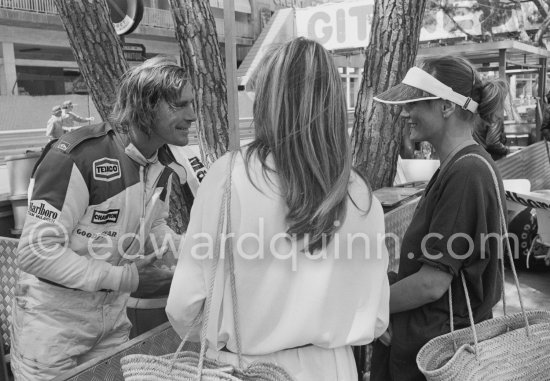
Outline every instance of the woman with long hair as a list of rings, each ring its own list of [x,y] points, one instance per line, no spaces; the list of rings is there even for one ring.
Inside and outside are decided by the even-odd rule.
[[[502,280],[498,278],[499,239],[501,230],[498,198],[505,200],[501,176],[490,155],[473,140],[472,133],[476,117],[491,123],[501,116],[507,91],[507,83],[497,79],[483,81],[472,65],[463,58],[446,56],[427,59],[418,67],[410,68],[402,83],[375,97],[378,102],[403,106],[402,114],[410,128],[412,141],[427,141],[433,145],[440,158],[441,165],[429,182],[402,241],[397,282],[391,285],[390,305],[392,334],[389,361],[389,375],[372,379],[405,381],[425,379],[417,367],[416,356],[421,347],[434,337],[450,332],[449,287],[452,291],[454,328],[463,328],[470,325],[465,293],[461,281],[462,274],[466,280],[475,323],[492,318],[492,309],[500,297]],[[373,363],[373,375],[383,373],[380,363]]]
[[[255,139],[237,153],[232,171],[231,194],[231,227],[237,302],[233,305],[229,276],[218,270],[214,280],[211,274],[213,243],[215,239],[231,154],[223,156],[211,167],[200,188],[192,210],[190,223],[180,255],[167,306],[168,316],[176,331],[183,337],[189,332],[196,338],[199,328],[192,325],[204,306],[210,282],[215,281],[208,319],[207,357],[238,366],[234,311],[240,327],[240,344],[246,365],[256,360],[271,361],[285,368],[297,381],[308,380],[357,380],[357,373],[351,346],[369,343],[384,332],[388,323],[389,286],[386,275],[388,256],[385,244],[383,210],[363,177],[352,169],[344,96],[338,71],[329,53],[318,43],[300,37],[270,51],[260,65],[255,80],[254,122],[256,131]]]

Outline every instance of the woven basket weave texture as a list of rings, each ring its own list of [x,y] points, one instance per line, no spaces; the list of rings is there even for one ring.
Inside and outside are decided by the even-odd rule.
[[[14,289],[18,273],[18,268],[16,264],[16,251],[18,243],[17,239],[8,238],[4,237],[0,237],[0,333],[5,344],[6,348],[5,347],[6,352],[9,352],[10,339],[9,326],[11,324],[12,304],[14,293]]]
[[[478,357],[476,358],[473,341],[473,335],[471,327],[466,328],[434,338],[423,347],[417,357],[417,362],[420,369],[429,381],[458,380],[500,381],[517,380],[550,380],[550,311],[529,311],[527,315],[530,325],[530,338],[526,334],[524,318],[522,313],[504,316],[485,321],[475,325],[478,338]],[[456,343],[456,351],[453,343]]]

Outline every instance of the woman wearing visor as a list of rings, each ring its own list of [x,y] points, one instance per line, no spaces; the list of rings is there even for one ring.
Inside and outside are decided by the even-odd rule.
[[[441,165],[429,182],[415,212],[413,219],[401,242],[400,261],[397,282],[391,286],[390,309],[392,326],[391,345],[389,353],[389,379],[403,381],[425,379],[417,368],[416,357],[421,347],[434,337],[450,332],[449,300],[448,289],[452,289],[454,325],[456,329],[469,326],[468,311],[460,273],[465,275],[475,323],[492,318],[492,308],[499,300],[501,293],[498,264],[498,248],[500,229],[497,183],[501,200],[505,200],[501,177],[489,154],[471,138],[476,115],[491,123],[497,115],[501,115],[507,91],[506,83],[499,80],[483,81],[468,61],[454,57],[438,57],[425,60],[420,66],[411,68],[402,83],[375,97],[378,102],[402,106],[402,114],[410,128],[412,141],[429,141],[440,156]],[[385,365],[373,363],[373,375],[378,374]]]

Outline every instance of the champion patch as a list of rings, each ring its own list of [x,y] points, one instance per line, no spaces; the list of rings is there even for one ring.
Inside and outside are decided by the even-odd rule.
[[[95,180],[103,181],[108,182],[112,181],[121,177],[121,173],[119,160],[110,158],[103,158],[97,160],[93,162],[93,176]]]
[[[110,209],[106,211],[94,210],[91,222],[95,224],[100,224],[115,223],[117,222],[120,210],[118,209]]]
[[[55,223],[60,215],[60,211],[58,210],[47,202],[43,200],[31,200],[28,209],[27,213],[28,215],[48,222]]]

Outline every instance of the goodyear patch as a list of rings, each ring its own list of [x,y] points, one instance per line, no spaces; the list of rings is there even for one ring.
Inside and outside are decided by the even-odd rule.
[[[80,228],[76,228],[76,235],[91,239],[97,239],[103,237],[109,237],[116,238],[118,232],[114,231],[90,232],[89,232]]]

